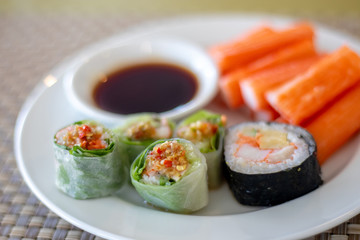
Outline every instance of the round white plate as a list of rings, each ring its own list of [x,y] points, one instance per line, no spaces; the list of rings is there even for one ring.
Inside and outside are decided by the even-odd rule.
[[[18,117],[15,132],[15,150],[18,166],[28,186],[43,203],[62,218],[84,230],[107,239],[188,239],[274,239],[304,238],[319,233],[339,224],[360,212],[360,189],[357,185],[360,181],[360,154],[357,150],[360,142],[360,135],[356,136],[339,151],[322,167],[324,183],[320,188],[304,196],[274,207],[264,208],[257,208],[242,206],[236,202],[225,182],[219,190],[211,191],[209,205],[202,210],[191,215],[175,214],[154,209],[145,204],[132,187],[126,186],[114,196],[90,200],[75,200],[58,191],[54,183],[54,160],[52,148],[52,136],[58,129],[70,123],[87,117],[79,113],[65,97],[62,81],[67,73],[80,61],[89,55],[109,45],[142,37],[163,35],[181,38],[196,42],[205,47],[234,37],[260,24],[265,23],[280,27],[289,25],[293,20],[267,16],[241,15],[208,15],[179,18],[146,24],[100,42],[89,47],[69,58],[44,77],[26,101]],[[360,53],[360,44],[349,37],[316,25],[317,43],[320,50],[332,51],[345,43]],[[216,98],[207,108],[229,115],[230,124],[246,120],[245,109],[233,112],[226,109]]]

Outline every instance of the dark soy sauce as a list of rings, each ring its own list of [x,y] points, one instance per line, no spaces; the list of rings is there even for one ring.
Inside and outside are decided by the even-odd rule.
[[[198,86],[196,78],[193,73],[180,67],[172,65],[157,63],[145,64],[137,65],[118,70],[108,75],[105,79],[101,79],[95,88],[93,93],[94,99],[98,107],[107,111],[122,114],[128,114],[146,112],[153,112],[158,113],[170,110],[188,102],[193,98],[197,90]]]

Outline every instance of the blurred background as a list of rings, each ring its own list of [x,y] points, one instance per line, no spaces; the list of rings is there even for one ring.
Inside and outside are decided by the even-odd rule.
[[[60,1],[42,0],[0,0],[0,7],[0,145],[0,239],[19,239],[23,238],[32,239],[96,239],[97,237],[71,225],[47,209],[31,192],[23,180],[16,165],[13,149],[14,127],[19,110],[30,93],[43,76],[66,57],[79,49],[110,35],[124,31],[134,26],[155,20],[165,20],[170,17],[205,14],[268,14],[307,19],[335,29],[353,36],[360,40],[360,0],[303,0],[299,1],[279,0],[172,0],[64,0]],[[320,239],[328,239],[332,236],[347,236],[347,225],[344,224],[316,237]],[[360,222],[359,218],[353,222]]]
[[[1,13],[26,14],[61,14],[73,14],[77,15],[88,14],[96,15],[100,14],[127,15],[142,15],[146,14],[155,15],[163,15],[217,12],[253,12],[296,15],[334,15],[342,16],[359,15],[360,11],[360,1],[356,0],[319,0],[315,1],[309,0],[296,1],[280,0],[272,0],[268,1],[264,0],[247,1],[243,0],[224,0],[220,1],[208,0],[184,0],[180,1],[170,0],[135,0],[131,1],[123,0],[81,0],[73,1],[69,0],[59,1],[33,0],[24,1],[20,0],[2,0],[0,6]]]

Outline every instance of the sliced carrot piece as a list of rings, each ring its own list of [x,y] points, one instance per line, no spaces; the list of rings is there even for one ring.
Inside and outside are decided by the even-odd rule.
[[[307,39],[312,39],[315,34],[311,25],[307,23],[300,23],[302,24],[297,24],[284,30],[275,32],[269,31],[263,31],[260,36],[243,38],[238,41],[232,41],[219,47],[220,46],[215,46],[209,51],[218,65],[221,73],[225,73],[247,64],[256,59],[279,49],[287,45]]]
[[[248,76],[252,73],[255,73],[278,65],[286,62],[292,60],[304,57],[307,57],[316,55],[316,51],[312,40],[305,40],[300,42],[295,43],[280,49],[279,50],[264,56],[244,67],[241,67],[221,77],[219,87],[222,94],[223,98],[229,107],[233,109],[240,107],[244,103],[240,89],[239,84],[240,81]]]
[[[360,130],[360,88],[360,83],[359,83],[347,91],[340,97],[330,105],[323,109],[320,113],[304,126],[313,136],[317,144],[318,154],[318,159],[321,165],[337,150],[358,131]]]
[[[289,82],[276,89],[270,91],[266,93],[266,98],[272,107],[286,120],[293,124],[299,124],[310,117],[322,108],[338,95],[358,82],[360,78],[360,57],[348,47],[344,46],[323,59],[311,67],[308,71]]]
[[[255,111],[257,110],[270,108],[265,98],[265,92],[277,87],[278,87],[298,75],[306,71],[306,70],[320,59],[320,57],[314,53],[314,56],[294,60],[259,72],[251,75],[246,78],[240,82],[240,87],[242,96],[246,105],[251,109]]]

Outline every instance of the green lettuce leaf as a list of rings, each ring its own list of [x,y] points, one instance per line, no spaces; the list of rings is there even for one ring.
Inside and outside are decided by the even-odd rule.
[[[69,151],[70,153],[71,154],[77,157],[92,157],[103,156],[107,154],[112,152],[116,143],[112,142],[108,145],[108,147],[104,149],[95,149],[91,150],[83,149],[83,148],[79,146],[75,146]]]
[[[221,115],[219,114],[213,113],[209,111],[204,110],[200,110],[195,113],[191,115],[185,119],[180,123],[180,126],[184,125],[188,125],[193,122],[195,122],[199,120],[206,120],[219,126],[223,126],[223,124],[221,120]]]

